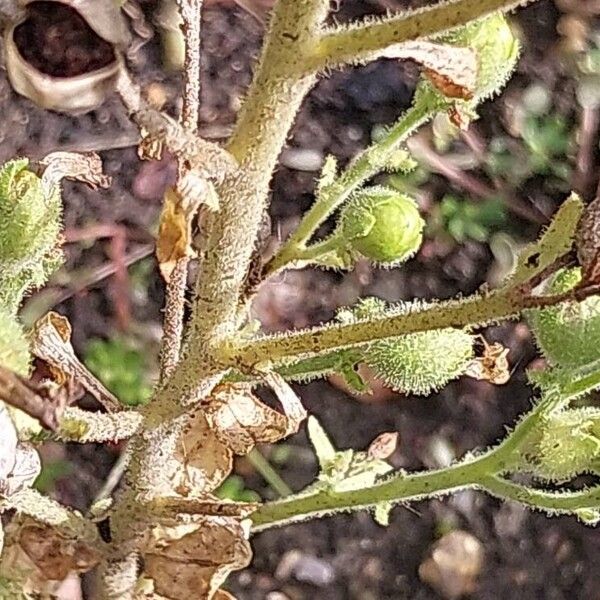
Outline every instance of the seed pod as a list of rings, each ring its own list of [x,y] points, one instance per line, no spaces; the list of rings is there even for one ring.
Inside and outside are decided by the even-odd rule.
[[[569,368],[582,366],[600,358],[600,297],[592,296],[580,302],[567,302],[554,306],[528,311],[526,316],[540,350],[552,365]],[[581,268],[560,270],[548,285],[548,292],[553,294],[565,292],[575,287],[581,280]]]
[[[113,90],[120,70],[123,64],[122,52],[129,43],[129,33],[117,3],[112,0],[54,0],[48,1],[20,0],[23,8],[20,18],[9,25],[4,33],[5,60],[8,77],[14,89],[43,108],[76,114],[88,111],[101,104]]]
[[[15,317],[7,312],[0,303],[0,366],[4,367],[24,376],[28,374],[30,362],[30,354],[27,340],[21,326]]]
[[[531,469],[539,478],[556,482],[565,482],[582,473],[597,473],[600,466],[600,414],[597,408],[586,407],[559,412],[547,418],[544,423],[535,448],[528,452],[534,454],[529,460],[531,464]]]
[[[578,258],[583,270],[583,280],[587,283],[592,283],[596,284],[600,283],[600,196],[598,196],[587,206],[579,222],[575,241],[576,245]]]
[[[422,242],[422,234],[425,223],[420,215],[415,201],[407,195],[401,194],[392,189],[376,186],[363,190],[350,199],[342,211],[339,228],[340,233],[351,249],[376,263],[389,266],[405,261],[417,252]]]
[[[443,387],[450,381],[464,374],[473,359],[474,336],[460,329],[447,328],[443,329],[413,333],[385,339],[368,344],[362,348],[363,360],[385,384],[395,390],[406,394],[425,395]],[[338,311],[337,318],[341,323],[349,323],[362,319],[398,315],[425,308],[427,304],[421,302],[401,303],[388,307],[385,302],[377,298],[363,298],[356,306]]]

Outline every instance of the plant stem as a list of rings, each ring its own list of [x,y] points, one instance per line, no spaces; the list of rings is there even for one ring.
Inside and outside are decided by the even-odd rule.
[[[344,511],[364,509],[385,501],[403,502],[414,501],[433,496],[440,496],[470,487],[474,487],[476,482],[488,472],[488,456],[468,463],[458,463],[448,468],[407,475],[400,474],[385,482],[366,488],[341,492],[327,491],[321,490],[313,493],[303,494],[285,500],[268,503],[261,506],[251,516],[254,532],[269,528]]]
[[[201,13],[203,0],[176,0],[183,21],[181,27],[185,39],[184,84],[183,104],[181,120],[184,127],[193,132],[197,131],[199,116],[201,48]]]
[[[181,343],[183,337],[185,301],[189,261],[188,255],[177,259],[166,286],[166,297],[164,313],[163,330],[160,353],[160,383],[171,376],[179,360]]]
[[[196,369],[198,357],[210,355],[212,342],[236,328],[238,304],[259,229],[267,203],[269,183],[278,157],[303,98],[315,81],[315,77],[298,74],[297,65],[302,64],[306,54],[313,41],[316,29],[326,16],[328,4],[325,0],[313,0],[301,2],[294,0],[280,0],[274,8],[269,30],[257,71],[227,149],[240,163],[239,171],[227,178],[218,188],[221,208],[207,219],[206,251],[197,281],[190,331],[189,356],[193,357],[191,364],[181,365],[185,369]]]
[[[320,70],[337,67],[343,64],[354,64],[372,60],[381,51],[395,44],[410,40],[436,35],[498,11],[506,12],[533,0],[448,0],[435,5],[403,12],[380,20],[373,20],[327,30],[323,33],[318,43],[314,45],[312,54],[306,68],[313,70]]]
[[[279,496],[284,497],[291,495],[293,492],[290,488],[273,467],[270,463],[257,448],[253,448],[247,456],[247,459],[268,484]]]
[[[248,366],[267,362],[275,364],[289,362],[298,356],[309,357],[348,347],[412,333],[449,327],[462,328],[469,326],[481,326],[497,320],[517,316],[523,309],[548,306],[574,299],[577,292],[577,301],[598,291],[593,288],[552,296],[540,296],[522,295],[511,288],[494,291],[486,295],[478,295],[462,300],[452,300],[438,303],[417,312],[411,312],[347,324],[329,324],[296,332],[267,336],[253,340],[229,339],[221,345],[222,358],[232,366],[241,370]]]
[[[340,492],[324,489],[305,494],[301,493],[288,499],[262,505],[252,516],[255,531],[310,518],[323,516],[337,512],[367,508],[383,501],[398,503],[418,500],[423,498],[442,495],[468,488],[480,489],[494,496],[511,499],[536,507],[565,512],[583,508],[600,508],[600,485],[584,492],[551,493],[516,484],[500,477],[501,472],[518,471],[522,461],[520,451],[527,444],[527,440],[549,413],[559,410],[571,400],[600,386],[600,360],[592,364],[573,372],[571,381],[566,385],[548,390],[539,402],[517,425],[504,441],[477,457],[472,457],[440,470],[411,474],[400,473],[381,483],[363,489]]]
[[[600,486],[595,486],[578,492],[550,492],[531,488],[508,480],[498,476],[490,476],[483,479],[481,483],[482,488],[491,495],[506,500],[513,500],[535,509],[542,509],[557,513],[571,513],[578,510],[587,509],[600,509]]]
[[[430,102],[423,101],[409,108],[389,131],[383,139],[363,151],[334,183],[324,189],[292,235],[274,258],[270,261],[265,270],[267,275],[273,274],[295,260],[304,258],[307,244],[319,226],[361,185],[380,171],[389,159],[390,155],[410,136],[412,132],[435,115],[439,111],[447,106],[444,102],[434,101],[433,94]]]

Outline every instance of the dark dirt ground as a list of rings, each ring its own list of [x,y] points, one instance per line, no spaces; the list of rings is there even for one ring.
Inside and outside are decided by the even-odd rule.
[[[416,570],[443,528],[460,528],[471,533],[482,542],[486,559],[472,599],[600,599],[600,531],[584,527],[572,518],[549,518],[471,491],[394,510],[389,528],[382,529],[366,514],[335,517],[260,534],[253,540],[255,556],[251,567],[230,577],[228,586],[241,600],[325,598],[335,600],[430,599],[439,596],[420,580]],[[528,405],[529,392],[523,372],[536,356],[526,327],[514,324],[489,330],[488,339],[498,339],[511,348],[511,362],[518,366],[509,384],[499,387],[463,379],[427,399],[392,396],[369,403],[357,400],[327,382],[314,383],[298,388],[307,408],[318,417],[339,447],[365,448],[381,431],[399,431],[401,443],[391,460],[396,467],[415,469],[437,465],[443,452],[459,457],[466,451],[493,443]],[[38,157],[55,149],[99,149],[114,183],[107,191],[90,191],[79,185],[65,184],[67,239],[76,240],[89,226],[104,225],[104,233],[125,232],[125,260],[145,251],[158,215],[163,188],[174,172],[169,163],[142,163],[137,160],[133,128],[116,98],[86,116],[69,117],[41,110],[14,94],[3,76],[0,80],[0,160],[20,155]],[[334,74],[320,82],[304,105],[273,183],[273,241],[290,229],[311,202],[316,172],[292,169],[298,149],[312,150],[313,155],[335,154],[344,163],[369,141],[373,125],[389,123],[408,105],[417,72],[413,65],[383,62]],[[432,241],[401,271],[375,271],[363,266],[346,276],[320,272],[295,272],[268,286],[256,302],[256,311],[269,330],[306,326],[330,318],[337,307],[354,302],[360,295],[376,295],[389,300],[445,297],[471,293],[485,281],[493,260],[486,245],[474,242],[451,246]],[[25,313],[30,319],[62,300],[55,308],[70,318],[78,351],[90,336],[106,336],[123,326],[149,348],[155,350],[163,299],[161,282],[152,258],[144,260],[152,266],[147,290],[134,292],[127,281],[114,276],[89,284],[114,258],[115,245],[103,239],[67,244],[68,266],[48,289],[30,300]],[[208,8],[205,19],[202,109],[202,124],[214,134],[230,127],[250,76],[250,66],[258,50],[262,28],[253,18],[233,7]],[[554,92],[554,102],[572,119],[576,119],[571,85],[559,66],[555,53],[558,11],[552,2],[545,0],[518,13],[526,47],[518,72],[505,94],[509,95],[536,79]],[[70,476],[58,479],[54,492],[62,501],[84,509],[98,490],[119,450],[89,446],[68,448],[68,457],[76,464]],[[133,69],[144,84],[161,84],[153,90],[166,94],[166,106],[176,110],[178,77],[161,69],[157,35],[134,56]],[[316,467],[303,432],[286,442],[292,452],[278,471],[290,486],[298,490],[313,479]],[[340,19],[403,3],[346,1]],[[503,120],[501,103],[483,108],[482,131],[489,137]],[[249,485],[267,497],[273,494],[247,463],[240,461],[237,468]],[[562,199],[528,191],[526,195],[548,215]],[[277,569],[288,552],[297,551],[304,569]],[[539,227],[525,221],[512,221],[524,240],[534,237]],[[156,2],[142,2],[146,15],[151,17]],[[450,184],[437,177],[435,185],[442,189]],[[47,458],[60,452],[50,447]]]

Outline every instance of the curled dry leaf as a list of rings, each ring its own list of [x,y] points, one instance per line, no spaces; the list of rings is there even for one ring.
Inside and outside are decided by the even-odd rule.
[[[156,245],[156,255],[161,273],[166,282],[170,282],[171,274],[178,260],[193,256],[192,241],[192,224],[199,207],[198,203],[190,202],[190,197],[179,193],[175,188],[168,188],[165,194],[162,210],[160,217],[158,237]]]
[[[264,382],[275,394],[282,406],[284,414],[287,420],[287,427],[285,432],[281,439],[297,432],[302,422],[306,419],[307,413],[299,398],[290,385],[280,374],[274,371],[260,373]]]
[[[85,183],[94,188],[98,187],[105,188],[109,187],[111,182],[111,178],[103,173],[103,167],[100,157],[95,153],[81,153],[57,151],[46,155],[40,162],[45,168],[42,178],[42,182],[47,188],[52,188],[65,178]]]
[[[395,45],[388,48],[382,56],[388,58],[411,59],[425,68],[425,73],[435,87],[448,97],[466,100],[472,99],[476,82],[478,66],[476,53],[471,48],[460,48],[447,45],[421,41],[415,41]]]
[[[153,581],[155,592],[170,600],[187,600],[192,597],[201,600],[211,600],[230,572],[247,566],[251,559],[251,549],[248,540],[248,531],[239,520],[231,517],[217,517],[195,516],[173,525],[156,526],[152,531],[152,535],[144,554],[145,575]]]
[[[289,418],[262,403],[251,391],[247,385],[221,385],[215,392],[206,408],[205,413],[218,438],[236,453],[240,455],[247,454],[258,443],[273,443],[287,436],[289,428]]]
[[[297,431],[306,414],[304,407],[290,386],[277,374],[263,374],[264,380],[275,392],[284,410],[283,414],[266,406],[251,392],[251,388],[244,384],[226,384],[218,387],[205,404],[192,414],[183,431],[175,456],[183,467],[173,483],[175,490],[183,495],[211,492],[219,486],[231,471],[234,454],[246,454],[258,443],[272,443],[284,438]]]
[[[70,342],[71,328],[67,319],[55,312],[50,312],[35,323],[30,334],[31,342],[31,350],[34,355],[49,365],[56,380],[60,385],[72,380],[80,384],[110,412],[119,411],[122,407],[118,400],[78,359]]]
[[[509,349],[504,347],[499,343],[488,344],[484,339],[484,351],[482,356],[474,359],[468,366],[465,372],[467,376],[480,380],[484,380],[496,385],[502,385],[508,382],[511,376],[508,360]]]

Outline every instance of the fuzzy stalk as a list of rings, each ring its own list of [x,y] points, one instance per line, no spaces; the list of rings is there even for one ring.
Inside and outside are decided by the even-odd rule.
[[[318,43],[314,45],[310,60],[304,65],[307,71],[320,70],[338,67],[344,64],[363,63],[376,57],[378,53],[395,44],[419,38],[428,37],[451,30],[472,21],[499,11],[507,12],[534,0],[447,0],[434,5],[398,13],[383,19],[369,20],[346,27],[336,27],[324,31]]]
[[[267,336],[251,340],[229,339],[221,345],[222,360],[243,371],[253,365],[269,363],[286,363],[299,356],[306,358],[346,348],[406,334],[450,327],[460,328],[485,325],[497,320],[515,317],[525,309],[554,305],[569,300],[579,300],[588,295],[597,293],[597,288],[577,290],[577,298],[571,293],[560,294],[553,296],[540,296],[524,295],[517,289],[510,288],[498,290],[485,295],[478,295],[462,300],[444,301],[419,311],[345,324],[329,324],[296,332]]]
[[[317,518],[340,512],[345,512],[373,507],[382,502],[402,503],[450,494],[465,489],[479,489],[504,498],[503,489],[511,492],[510,485],[502,487],[502,480],[491,480],[496,476],[519,468],[522,459],[519,450],[526,445],[529,438],[546,416],[580,393],[583,386],[588,390],[595,389],[600,383],[600,372],[593,378],[583,377],[572,386],[550,392],[517,425],[504,441],[478,456],[470,456],[446,468],[410,474],[401,472],[375,485],[356,490],[337,492],[326,489],[316,489],[311,493],[302,493],[292,497],[262,505],[251,517],[254,532],[311,518]]]

